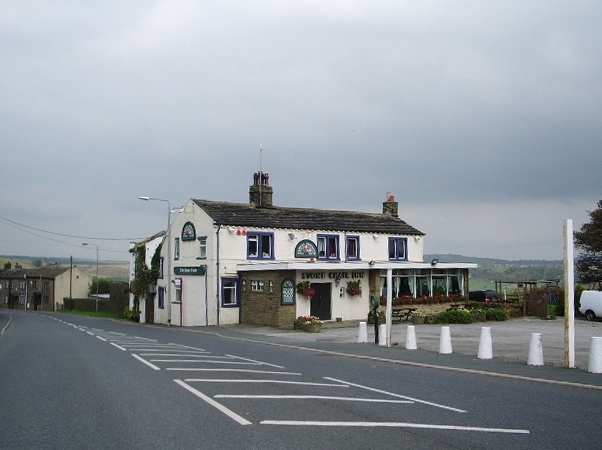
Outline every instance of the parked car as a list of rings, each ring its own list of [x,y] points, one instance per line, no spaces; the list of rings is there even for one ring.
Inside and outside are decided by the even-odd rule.
[[[474,291],[469,291],[469,301],[492,302],[497,302],[501,301],[500,295],[496,291],[492,290],[478,290]]]
[[[581,294],[579,302],[579,312],[585,315],[588,321],[592,321],[598,318],[602,318],[602,292],[598,291],[584,290]]]

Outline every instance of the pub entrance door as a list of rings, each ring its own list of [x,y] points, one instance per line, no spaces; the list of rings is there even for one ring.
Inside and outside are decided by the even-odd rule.
[[[311,315],[317,317],[322,320],[331,320],[331,283],[312,283],[312,287],[316,291],[311,301],[310,312]]]

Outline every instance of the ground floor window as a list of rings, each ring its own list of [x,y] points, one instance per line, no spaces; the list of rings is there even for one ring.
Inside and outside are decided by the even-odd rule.
[[[222,278],[222,307],[234,307],[239,306],[240,300],[238,290],[238,278]]]
[[[159,285],[157,292],[157,301],[158,305],[157,305],[159,309],[164,309],[165,291],[164,287],[160,286]]]

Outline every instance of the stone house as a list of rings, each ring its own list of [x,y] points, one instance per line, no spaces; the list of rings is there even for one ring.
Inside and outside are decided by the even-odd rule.
[[[0,306],[7,309],[49,311],[58,311],[63,309],[64,305],[63,298],[84,298],[88,296],[89,289],[92,283],[92,277],[76,267],[66,267],[54,265],[38,268],[23,268],[19,266],[12,268],[11,264],[7,263],[3,270],[0,270]]]

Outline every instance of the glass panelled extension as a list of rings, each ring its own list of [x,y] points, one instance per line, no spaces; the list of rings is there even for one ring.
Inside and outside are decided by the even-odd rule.
[[[436,270],[422,269],[412,269],[408,270],[392,270],[392,297],[394,298],[412,297],[411,298],[443,296],[451,296],[464,295],[464,279],[462,270],[454,269],[440,269]],[[387,270],[381,270],[380,279],[381,293],[382,297],[387,295]]]

